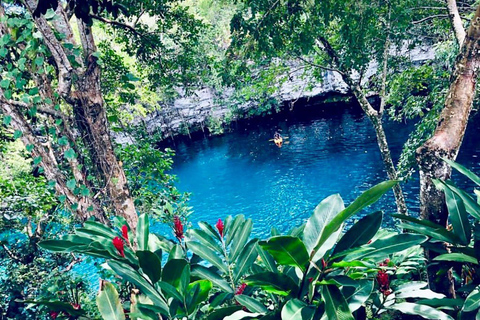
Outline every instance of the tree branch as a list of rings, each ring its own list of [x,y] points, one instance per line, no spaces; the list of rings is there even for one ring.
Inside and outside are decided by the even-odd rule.
[[[412,24],[417,25],[415,24],[420,24],[426,21],[437,18],[447,18],[450,16],[447,14],[439,14],[435,15],[432,15],[421,19],[416,21],[413,21]]]
[[[450,20],[454,33],[456,39],[459,46],[460,47],[462,47],[466,34],[466,32],[463,25],[461,17],[460,17],[457,5],[456,0],[446,0],[447,2],[448,16]]]
[[[143,36],[143,34],[137,31],[134,27],[127,24],[112,20],[107,19],[99,16],[97,15],[91,14],[90,16],[95,19],[102,22],[119,27],[128,30],[133,33],[139,36]]]
[[[35,24],[42,34],[43,38],[53,57],[58,69],[59,74],[58,77],[58,82],[57,93],[68,102],[73,102],[70,95],[72,84],[72,77],[73,69],[70,63],[62,45],[57,39],[52,29],[48,24],[44,17],[40,16],[41,17],[34,18]],[[32,16],[37,4],[35,0],[25,0],[26,7]]]
[[[338,69],[325,66],[314,63],[300,56],[297,56],[296,58],[309,65],[323,70],[329,71],[336,72],[342,75],[343,75],[343,72]]]

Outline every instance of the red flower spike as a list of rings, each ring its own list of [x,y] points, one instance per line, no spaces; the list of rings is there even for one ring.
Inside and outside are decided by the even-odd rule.
[[[311,278],[308,278],[308,280],[311,284],[313,281],[313,277],[309,277]]]
[[[129,243],[128,233],[128,229],[127,225],[123,225],[121,229],[123,238]]]
[[[175,236],[180,242],[184,237],[183,224],[178,216],[174,216],[174,230]]]
[[[389,289],[389,277],[385,270],[379,270],[376,277],[378,284],[379,282],[380,289],[379,289],[381,293],[387,294],[387,291],[389,295],[391,293]]]
[[[81,308],[80,304],[76,303],[71,303],[72,307],[76,310],[80,310]]]
[[[59,313],[55,311],[50,311],[50,313],[49,313],[51,318],[54,319],[56,319],[58,317]]]
[[[217,224],[216,222],[216,227],[221,237],[223,238],[224,224],[221,219],[218,219]]]
[[[235,295],[239,295],[243,294],[244,291],[247,286],[247,284],[245,283],[243,283],[236,289],[235,294]]]
[[[125,257],[124,250],[124,245],[123,240],[119,237],[115,237],[112,241],[112,242],[114,246],[122,257]]]

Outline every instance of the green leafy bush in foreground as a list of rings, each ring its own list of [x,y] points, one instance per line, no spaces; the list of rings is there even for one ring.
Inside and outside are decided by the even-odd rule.
[[[148,216],[141,214],[135,235],[129,230],[124,221],[115,219],[115,230],[90,220],[73,234],[65,236],[60,240],[49,240],[41,243],[41,247],[57,252],[75,252],[106,259],[106,266],[131,289],[129,295],[119,295],[117,285],[104,281],[97,299],[97,306],[104,319],[247,319],[342,319],[391,318],[398,314],[415,314],[427,319],[454,319],[441,308],[445,297],[428,289],[419,272],[424,261],[420,245],[429,241],[429,236],[410,233],[401,234],[379,230],[383,215],[380,211],[364,216],[343,234],[345,221],[364,208],[376,201],[397,182],[389,181],[379,184],[366,191],[346,208],[340,195],[332,195],[321,202],[306,223],[283,236],[274,232],[269,239],[261,241],[250,237],[253,223],[242,215],[219,220],[215,226],[201,222],[198,229],[185,230],[180,219],[174,218],[175,242],[150,233]]]

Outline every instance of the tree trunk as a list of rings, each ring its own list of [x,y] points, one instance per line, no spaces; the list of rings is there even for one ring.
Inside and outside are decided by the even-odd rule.
[[[123,169],[117,160],[109,134],[106,112],[100,85],[100,67],[94,54],[97,50],[91,28],[80,19],[76,20],[84,56],[75,56],[76,62],[73,66],[68,57],[73,54],[64,43],[76,45],[71,24],[61,2],[59,1],[54,21],[48,22],[43,16],[32,18],[51,54],[51,58],[48,63],[54,65],[57,72],[55,81],[42,81],[41,76],[32,71],[32,77],[38,80],[40,93],[43,97],[50,96],[51,106],[41,107],[49,122],[56,123],[52,119],[62,118],[64,125],[60,132],[68,138],[69,142],[75,144],[76,135],[70,128],[70,119],[67,112],[52,108],[56,104],[61,104],[60,99],[65,102],[64,106],[71,106],[73,113],[75,126],[79,133],[83,143],[88,152],[88,156],[78,154],[78,159],[67,159],[77,184],[89,187],[94,194],[91,198],[76,196],[67,186],[65,177],[57,166],[64,158],[65,147],[53,149],[49,145],[51,137],[42,137],[42,146],[34,128],[30,128],[31,122],[24,114],[29,107],[21,102],[6,99],[0,91],[0,102],[5,113],[12,116],[12,125],[23,133],[24,142],[35,146],[32,152],[34,156],[42,156],[40,165],[44,168],[47,179],[56,181],[56,192],[65,196],[70,204],[77,204],[76,213],[81,220],[95,214],[103,223],[107,221],[101,199],[111,209],[112,214],[124,217],[132,229],[136,228],[138,218]],[[91,160],[93,173],[101,184],[97,190],[93,190],[86,178],[85,164],[79,170],[79,163],[85,163],[82,158]],[[23,3],[32,16],[37,4],[37,0],[24,0]],[[10,32],[4,23],[0,23],[0,33],[5,34]],[[0,16],[4,16],[5,12],[0,4]],[[55,34],[65,34],[61,41]],[[55,97],[51,97],[55,91]]]
[[[451,83],[447,98],[436,129],[432,137],[423,145],[417,149],[417,159],[420,169],[420,217],[447,227],[448,213],[443,193],[437,190],[433,184],[432,179],[449,179],[452,170],[441,158],[455,160],[462,142],[474,98],[477,73],[480,61],[478,54],[480,47],[480,5],[476,11],[469,28],[461,50],[457,58],[455,68],[451,78]],[[432,289],[452,296],[453,288],[453,282],[448,279],[443,279],[438,283],[434,281],[435,275],[439,268],[433,265],[429,271],[429,282]],[[426,252],[429,262],[436,255],[432,252]]]
[[[456,0],[446,0],[449,18],[451,22],[455,37],[460,48],[462,46],[465,38],[466,34],[461,18],[459,14],[457,5]]]
[[[372,107],[359,87],[354,87],[353,91],[360,105],[372,124],[376,134],[377,142],[384,166],[390,180],[398,180],[397,172],[394,165],[389,148],[382,122],[382,113],[378,112]],[[401,214],[407,215],[408,211],[402,189],[400,185],[396,184],[393,189],[398,213]]]

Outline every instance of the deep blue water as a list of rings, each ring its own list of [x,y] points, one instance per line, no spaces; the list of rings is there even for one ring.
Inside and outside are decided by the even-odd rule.
[[[326,109],[320,106],[299,112],[274,116],[249,125],[241,125],[231,133],[220,136],[180,142],[175,145],[176,154],[173,171],[178,177],[177,185],[180,191],[190,192],[193,212],[189,219],[195,227],[198,220],[215,223],[217,219],[232,215],[242,214],[253,219],[255,236],[266,237],[273,226],[284,232],[304,222],[322,199],[334,193],[339,193],[347,204],[371,186],[387,179],[376,143],[375,134],[369,121],[358,107],[342,105],[330,106]],[[480,173],[480,143],[477,137],[479,121],[470,124],[458,161]],[[396,162],[413,124],[385,123],[385,128],[393,156]],[[386,214],[384,225],[393,226],[393,221],[387,215],[396,211],[393,193],[391,192],[360,215],[376,210],[383,210]],[[415,176],[403,186],[409,209],[412,214],[418,214],[418,178]],[[281,130],[282,135],[289,137],[288,143],[279,148],[269,141],[276,130]]]

